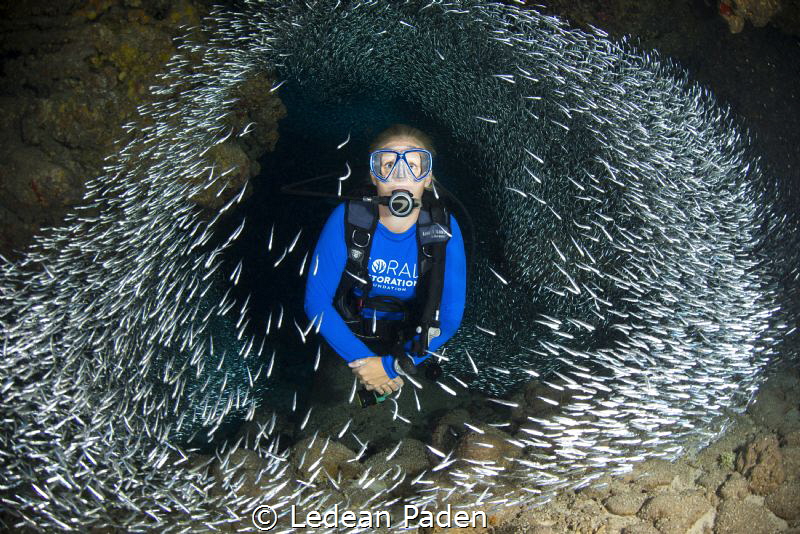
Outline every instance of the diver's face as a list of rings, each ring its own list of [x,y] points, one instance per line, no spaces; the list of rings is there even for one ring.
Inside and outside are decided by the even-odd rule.
[[[377,188],[379,196],[388,196],[396,189],[406,189],[416,198],[421,199],[424,189],[429,186],[432,180],[432,172],[422,181],[416,182],[404,164],[400,161],[387,182],[383,182],[371,175],[371,181]],[[425,148],[417,140],[407,137],[395,137],[388,140],[378,149],[388,149],[400,152],[416,148]],[[421,167],[418,155],[411,153],[406,156],[410,169],[414,172]],[[394,155],[386,155],[385,160],[380,164],[386,164],[389,170],[394,163]]]

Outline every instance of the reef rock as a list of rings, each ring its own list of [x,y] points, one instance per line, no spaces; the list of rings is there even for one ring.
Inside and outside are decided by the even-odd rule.
[[[637,514],[648,497],[647,494],[630,492],[613,495],[607,498],[603,504],[610,513],[622,516],[629,516]]]
[[[724,499],[744,499],[750,494],[747,480],[740,474],[737,472],[730,475],[726,481],[721,485],[718,491],[720,496]]]
[[[787,480],[800,480],[800,447],[796,446],[785,446],[780,449],[783,461],[784,472]]]
[[[111,0],[85,3],[56,3],[34,0],[9,4],[0,23],[7,38],[0,42],[0,51],[4,57],[4,77],[0,82],[3,96],[3,117],[0,121],[0,224],[0,254],[16,259],[42,227],[59,225],[70,208],[77,206],[85,192],[85,181],[102,174],[105,158],[129,137],[121,126],[139,118],[138,106],[159,99],[153,92],[159,74],[176,51],[173,39],[183,35],[187,26],[197,26],[210,7],[206,0],[181,0],[176,2]],[[238,106],[228,119],[231,128],[251,124],[252,135],[231,140],[246,157],[234,156],[234,163],[242,170],[224,194],[215,194],[227,185],[225,180],[195,196],[196,202],[214,210],[240,191],[239,182],[258,173],[257,159],[276,145],[278,120],[287,113],[277,95],[269,91],[272,81],[268,72],[261,72],[237,87]],[[221,171],[230,158],[224,156],[216,167]],[[193,38],[199,39],[203,36],[196,31]],[[179,120],[176,112],[169,119]]]
[[[650,523],[641,522],[625,527],[621,530],[621,534],[663,534]]]
[[[705,524],[709,527],[713,525],[714,507],[698,492],[686,491],[679,493],[668,493],[656,495],[646,502],[638,514],[640,518],[649,520],[654,522],[659,531],[665,534],[683,534],[692,528],[703,528],[699,525]]]
[[[781,454],[778,441],[775,436],[769,435],[758,438],[748,443],[739,453],[736,460],[737,471],[741,473],[747,478],[750,490],[757,495],[766,495],[778,488],[785,478]]]
[[[755,27],[763,27],[780,11],[783,3],[781,0],[720,0],[719,5],[719,11],[729,26],[731,33],[738,33],[743,29],[747,21],[751,22]]]
[[[213,462],[212,473],[216,479],[215,494],[220,494],[226,492],[232,492],[238,495],[257,499],[263,496],[270,486],[269,477],[259,475],[260,471],[268,467],[268,461],[261,457],[253,450],[239,449],[227,456],[228,465],[223,469],[217,460]]]
[[[724,500],[719,508],[715,524],[715,534],[772,534],[785,530],[787,526],[786,522],[773,515],[770,511],[755,503],[747,500],[742,501],[736,500]]]
[[[356,456],[354,452],[337,442],[319,435],[315,437],[306,438],[296,443],[292,448],[289,458],[291,465],[304,477],[309,477],[321,466],[335,481],[339,474],[345,479],[351,479],[360,476],[365,469],[362,463],[355,461]]]
[[[500,430],[487,425],[476,425],[482,432],[470,430],[461,436],[457,444],[455,456],[463,460],[485,463],[500,467],[509,467],[512,463],[512,459],[521,456],[521,449],[517,446],[510,443],[511,436]]]
[[[800,447],[800,430],[794,430],[785,434],[782,439],[782,445],[796,447]]]
[[[794,521],[800,518],[800,483],[796,481],[790,482],[786,481],[775,491],[765,498],[765,505],[777,516],[786,520]]]
[[[391,458],[387,458],[394,448],[386,448],[370,457],[364,461],[364,466],[368,468],[372,467],[374,471],[379,468],[392,467],[398,465],[405,472],[407,476],[414,476],[430,467],[424,443],[418,440],[410,438],[405,438],[400,442],[399,447],[396,452]]]

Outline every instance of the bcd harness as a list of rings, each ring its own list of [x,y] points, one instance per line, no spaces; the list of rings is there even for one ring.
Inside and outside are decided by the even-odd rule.
[[[445,250],[450,235],[449,214],[445,206],[427,189],[423,194],[419,216],[416,224],[418,276],[415,297],[409,303],[392,296],[370,296],[372,284],[368,269],[371,248],[378,221],[378,205],[356,200],[347,201],[345,215],[345,236],[347,251],[347,261],[334,298],[334,305],[348,326],[368,347],[379,355],[389,354],[397,356],[405,353],[404,344],[411,339],[411,352],[423,357],[428,349],[430,341],[441,333],[439,316],[441,299],[444,282]],[[376,319],[377,311],[402,312],[402,320]],[[366,308],[374,309],[373,318],[364,318],[361,311]],[[354,293],[355,288],[360,289],[360,296]]]

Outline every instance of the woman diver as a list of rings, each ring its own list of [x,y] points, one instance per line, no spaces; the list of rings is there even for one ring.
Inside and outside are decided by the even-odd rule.
[[[399,123],[380,133],[370,146],[370,181],[377,190],[377,197],[353,197],[335,208],[323,228],[311,261],[307,281],[304,308],[308,317],[319,321],[319,331],[332,349],[344,359],[367,390],[384,396],[399,390],[404,384],[403,378],[417,374],[417,366],[426,367],[429,378],[435,377],[439,366],[428,357],[454,335],[462,320],[466,289],[466,262],[463,239],[459,225],[436,195],[432,164],[435,151],[429,137],[418,129]]]

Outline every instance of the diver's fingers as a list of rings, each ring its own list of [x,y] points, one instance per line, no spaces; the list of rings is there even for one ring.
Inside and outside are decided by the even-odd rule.
[[[362,366],[366,363],[366,359],[357,359],[359,360],[354,360],[350,362],[348,362],[348,365],[352,368],[357,368]]]
[[[375,381],[370,379],[366,374],[363,368],[357,368],[352,371],[358,378],[362,383],[371,383],[374,385],[379,385]]]

